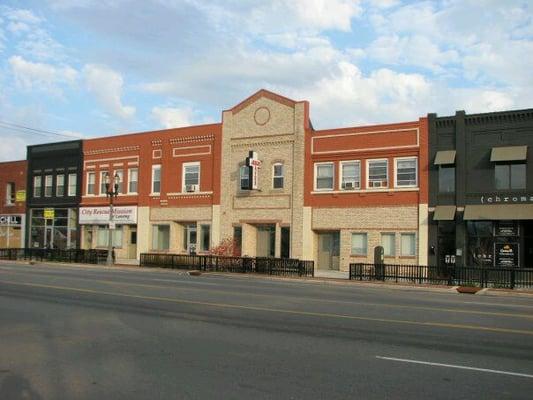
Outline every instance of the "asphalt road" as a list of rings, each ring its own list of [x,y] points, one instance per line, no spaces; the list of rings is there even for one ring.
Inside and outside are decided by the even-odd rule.
[[[448,293],[374,288],[355,285],[317,284],[246,277],[208,276],[192,277],[176,271],[120,270],[58,266],[0,264],[0,399],[373,399],[533,399],[533,298],[461,295]]]

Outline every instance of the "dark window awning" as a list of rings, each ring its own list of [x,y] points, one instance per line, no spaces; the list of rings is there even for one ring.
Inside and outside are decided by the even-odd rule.
[[[523,161],[527,159],[527,146],[508,146],[506,147],[496,147],[492,148],[490,162],[516,161]]]
[[[463,218],[465,220],[533,220],[533,204],[513,204],[505,205],[499,204],[497,205],[466,205]]]
[[[454,150],[447,150],[443,151],[438,151],[435,157],[434,164],[435,165],[448,165],[453,164],[455,163],[456,151]]]
[[[448,206],[441,205],[443,206],[436,206],[434,211],[433,220],[440,221],[451,221],[455,219],[456,206],[452,205],[446,205]]]

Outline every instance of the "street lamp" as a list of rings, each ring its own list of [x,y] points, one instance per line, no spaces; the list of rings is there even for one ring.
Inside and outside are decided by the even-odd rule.
[[[105,176],[105,181],[106,195],[109,199],[109,217],[108,240],[108,244],[107,265],[112,267],[113,263],[113,240],[112,233],[115,228],[115,225],[113,219],[113,199],[118,196],[119,192],[119,188],[120,178],[118,174],[115,174],[113,178],[113,182],[110,182],[110,177],[108,172]]]

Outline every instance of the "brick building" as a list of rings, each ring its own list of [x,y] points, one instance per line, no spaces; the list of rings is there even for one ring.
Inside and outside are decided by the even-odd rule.
[[[0,248],[24,248],[26,223],[26,179],[27,163],[24,159],[20,161],[0,162]]]

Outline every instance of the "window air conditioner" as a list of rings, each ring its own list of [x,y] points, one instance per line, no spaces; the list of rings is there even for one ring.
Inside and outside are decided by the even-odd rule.
[[[384,187],[383,182],[384,181],[372,181],[371,183],[371,187],[375,188],[379,188]]]
[[[354,181],[347,181],[343,183],[343,189],[348,190],[352,190],[356,189],[356,182]]]
[[[198,185],[186,185],[186,192],[195,192],[199,191],[199,189]]]

